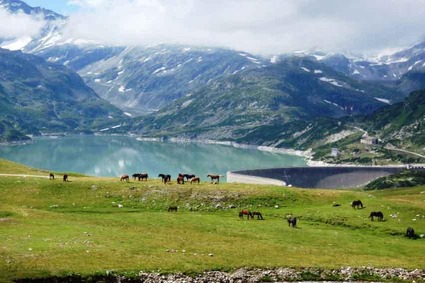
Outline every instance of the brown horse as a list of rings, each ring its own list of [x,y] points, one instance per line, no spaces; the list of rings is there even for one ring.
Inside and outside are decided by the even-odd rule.
[[[261,213],[257,211],[253,211],[252,214],[254,219],[254,216],[257,216],[257,220],[264,220],[264,219]]]
[[[195,183],[193,182],[197,182],[199,185],[200,181],[200,178],[198,177],[192,177],[190,180],[190,184]]]
[[[219,183],[219,180],[221,175],[212,174],[208,174],[207,177],[211,178],[211,183],[212,183],[215,181],[213,180],[217,180],[217,183]]]
[[[180,184],[184,184],[184,176],[181,174],[179,174],[177,178],[177,183]]]
[[[254,217],[252,213],[248,210],[242,210],[239,212],[239,216],[242,220],[244,217],[244,215],[248,215],[247,216],[248,221],[251,217],[252,220]]]
[[[66,182],[68,181],[68,176],[69,175],[65,174],[63,176],[63,181]]]
[[[122,176],[121,174],[120,181],[125,181],[129,182],[129,176],[127,174],[123,174]]]
[[[166,183],[171,181],[171,175],[161,174],[160,174],[157,176],[162,178],[162,181],[165,185]]]
[[[54,174],[52,173],[50,173],[49,176],[49,180],[54,180],[55,178]]]
[[[177,212],[178,208],[177,206],[171,206],[168,208],[168,212]]]

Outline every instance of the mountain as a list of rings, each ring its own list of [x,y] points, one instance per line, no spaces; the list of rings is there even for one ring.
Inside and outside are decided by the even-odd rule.
[[[99,97],[91,88],[87,87],[79,75],[63,65],[47,62],[42,58],[17,51],[11,51],[0,49],[0,119],[27,134],[37,134],[41,132],[77,132],[90,131],[92,127],[114,117],[122,117],[122,112]]]
[[[369,113],[400,97],[398,93],[384,87],[356,81],[338,72],[315,60],[296,57],[289,57],[276,64],[261,68],[249,70],[244,70],[236,74],[209,83],[204,87],[176,101],[171,105],[161,110],[148,118],[142,118],[133,130],[144,134],[175,135],[183,135],[192,138],[211,138],[243,141],[243,137],[260,127],[275,125],[282,125],[282,131],[286,124],[295,120],[310,120],[321,116],[338,117],[363,113]],[[270,140],[257,141],[261,144],[270,144]]]
[[[0,0],[0,6],[13,13],[16,13],[21,12],[30,15],[34,16],[38,16],[42,15],[44,17],[41,17],[47,21],[49,21],[62,20],[66,18],[64,16],[47,9],[45,9],[41,7],[32,7],[25,3],[25,2],[18,0]]]
[[[89,86],[93,88],[100,96],[126,111],[144,114],[155,111],[211,81],[248,69],[262,68],[267,62],[263,59],[246,53],[214,48],[202,48],[175,46],[134,47],[130,48],[101,46],[90,44],[84,45],[64,44],[37,50],[35,53],[53,62],[61,63],[79,72]]]
[[[421,72],[425,71],[425,41],[389,55],[374,57],[366,57],[357,55],[340,53],[332,53],[314,50],[310,51],[303,51],[295,52],[295,56],[314,58],[335,70],[353,78],[357,80],[361,80],[385,83],[386,84],[402,79],[403,75],[411,71],[416,72]]]

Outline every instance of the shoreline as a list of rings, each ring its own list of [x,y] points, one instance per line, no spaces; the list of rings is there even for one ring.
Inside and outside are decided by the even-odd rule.
[[[326,163],[322,161],[318,161],[312,160],[313,156],[313,150],[309,149],[305,151],[285,148],[279,148],[268,146],[262,146],[246,144],[243,144],[231,141],[221,141],[206,139],[196,139],[174,138],[169,138],[165,140],[162,138],[136,137],[136,140],[140,141],[161,142],[184,143],[210,144],[230,146],[237,148],[258,150],[261,151],[289,155],[301,157],[305,159],[307,163],[307,166],[333,166],[333,164]],[[135,136],[129,135],[130,138]]]

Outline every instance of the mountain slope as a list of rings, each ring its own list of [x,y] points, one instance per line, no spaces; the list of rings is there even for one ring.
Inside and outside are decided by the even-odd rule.
[[[247,70],[208,84],[203,88],[177,101],[172,105],[141,121],[134,129],[143,133],[153,133],[174,134],[186,132],[190,136],[196,136],[200,134],[209,138],[240,139],[251,130],[268,125],[282,125],[294,120],[307,120],[322,116],[337,117],[362,113],[369,113],[385,105],[385,101],[399,98],[399,94],[386,88],[358,82],[330,69],[317,61],[303,58],[292,57],[270,66],[251,70]]]
[[[24,54],[19,51],[11,51],[0,49],[0,118],[16,125],[27,133],[37,133],[41,131],[80,131],[89,130],[95,124],[111,117],[118,117],[122,115],[119,110],[97,96],[95,92],[84,84],[83,80],[73,71],[61,65],[47,62],[42,58],[32,55]]]
[[[51,61],[64,64],[79,72],[86,82],[90,86],[105,99],[124,110],[131,110],[142,113],[155,111],[164,106],[213,80],[247,69],[259,68],[265,64],[265,60],[246,53],[220,49],[171,46],[137,47],[132,48],[116,47],[108,47],[93,45],[85,45],[65,44],[39,50],[35,53]]]
[[[385,141],[392,143],[403,148],[415,148],[423,151],[423,146],[425,146],[425,90],[413,92],[404,102],[399,103],[384,108],[365,118],[364,121],[368,121],[368,130],[376,132],[379,137]]]

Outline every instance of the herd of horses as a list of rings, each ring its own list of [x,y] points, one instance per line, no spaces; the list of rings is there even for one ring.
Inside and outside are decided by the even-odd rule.
[[[176,180],[178,184],[184,184],[186,180],[186,182],[190,182],[190,184],[195,183],[199,184],[201,181],[200,177],[197,176],[193,174],[183,174],[179,173]],[[134,173],[132,176],[134,181],[135,180],[142,181],[147,181],[148,177],[149,177],[147,173]],[[206,177],[211,178],[211,183],[216,184],[220,183],[219,182],[221,176],[222,178],[222,175],[212,174],[208,174]],[[165,184],[171,182],[171,175],[167,174],[162,174],[162,173],[158,175],[158,178],[161,178],[163,183]],[[120,181],[130,181],[130,176],[126,174],[124,174],[120,176]]]
[[[245,210],[247,209],[239,211],[239,218],[244,219],[245,214],[248,220],[253,218],[254,220],[254,216],[257,215],[257,219],[261,220],[265,220],[264,219],[261,213],[257,211],[255,211]],[[383,213],[380,211],[372,211],[369,216],[368,218],[370,218],[372,222],[373,221],[375,216],[379,221],[383,221],[384,217]],[[290,215],[286,215],[286,219],[288,223],[288,226],[295,228],[297,227],[297,217],[294,217]],[[351,205],[353,209],[362,209],[364,208],[363,203],[359,200],[355,200],[351,202]],[[405,236],[409,238],[415,238],[417,237],[413,228],[412,227],[408,227],[406,231]],[[340,204],[336,205],[335,204],[332,206],[341,206]]]
[[[177,177],[177,184],[184,184],[186,178],[186,182],[195,183],[200,183],[200,177],[198,177],[193,174],[183,174],[179,173]],[[244,219],[244,215],[248,219],[255,219],[255,216],[257,216],[257,220],[264,220],[264,219],[260,211],[252,211],[246,209],[239,211],[239,218]],[[368,218],[374,221],[375,216],[378,221],[383,221],[384,217],[383,213],[380,211],[372,211]],[[134,180],[143,181],[147,181],[148,177],[149,177],[147,173],[134,173],[132,176]],[[289,226],[295,228],[297,225],[297,217],[287,216],[286,219]],[[363,203],[359,200],[355,200],[351,202],[351,207],[354,209],[364,209]],[[171,175],[162,173],[157,176],[163,180],[161,181],[165,184],[171,182]],[[413,228],[409,226],[406,231],[405,236],[409,238],[415,238],[417,237]],[[221,175],[212,174],[208,174],[207,177],[211,179],[211,183],[218,184]],[[130,179],[129,175],[124,174],[120,176],[120,181],[129,181]],[[177,212],[178,209],[177,206],[171,206],[168,208],[168,212]],[[68,175],[64,173],[63,178],[63,182],[68,182]],[[50,172],[49,177],[50,181],[55,179],[55,175]],[[339,204],[333,204],[333,206],[342,206]]]

